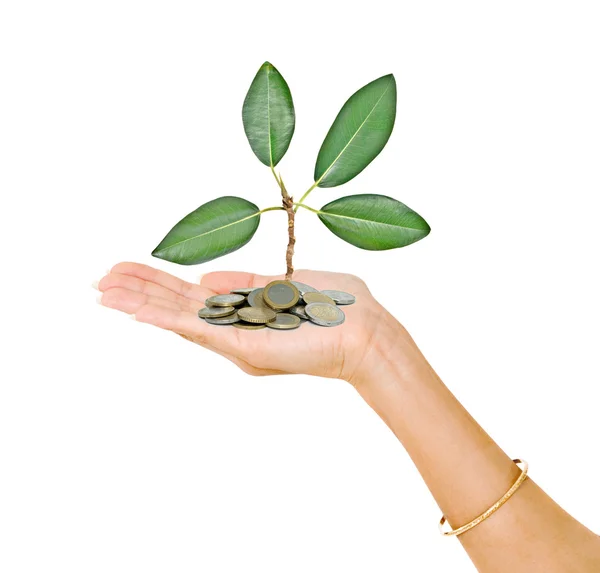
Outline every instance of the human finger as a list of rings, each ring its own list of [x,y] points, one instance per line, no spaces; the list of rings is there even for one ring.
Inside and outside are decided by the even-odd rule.
[[[203,302],[208,297],[216,294],[209,289],[183,280],[177,277],[165,272],[143,264],[131,262],[121,262],[112,267],[111,273],[117,273],[134,276],[147,281],[155,283],[176,293]]]
[[[172,301],[181,307],[191,310],[197,310],[203,306],[201,302],[195,299],[191,299],[153,282],[141,279],[135,276],[123,274],[115,272],[112,272],[102,278],[98,284],[98,291],[105,292],[112,288],[123,288],[132,291]]]
[[[115,287],[105,291],[102,295],[99,301],[101,305],[111,308],[130,314],[134,314],[140,310],[144,305],[151,304],[174,310],[181,310],[181,306],[176,302],[169,300],[120,287]]]

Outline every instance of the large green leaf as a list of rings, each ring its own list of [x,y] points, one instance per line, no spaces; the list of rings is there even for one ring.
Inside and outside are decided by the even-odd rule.
[[[250,241],[259,225],[260,213],[257,206],[241,197],[226,196],[207,202],[186,216],[173,227],[152,253],[153,256],[183,265],[191,265],[205,262],[235,251]]]
[[[295,113],[291,94],[288,86],[284,79],[275,67],[266,61],[258,71],[250,87],[243,105],[242,116],[245,131],[252,149],[260,161],[267,166],[276,166],[288,149],[295,127]]]
[[[351,96],[344,105],[332,125],[320,149],[315,167],[314,180],[319,187],[333,187],[347,182],[360,173],[381,151],[389,139],[394,125],[396,112],[396,85],[394,77],[391,73],[366,85]]]
[[[384,250],[406,246],[423,238],[430,232],[430,228],[426,221],[417,213],[402,203],[390,197],[373,194],[359,194],[338,199],[327,204],[318,211],[318,216],[328,229],[342,239],[360,248],[370,250]]]

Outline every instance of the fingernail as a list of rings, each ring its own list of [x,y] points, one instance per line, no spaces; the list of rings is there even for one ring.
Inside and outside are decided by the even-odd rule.
[[[99,290],[99,281],[95,280],[91,283],[92,288]]]
[[[109,270],[108,268],[105,272],[106,275],[110,274],[111,272],[110,268]]]
[[[101,294],[96,297],[96,302],[101,305],[102,305],[102,301],[101,303],[102,297],[103,295]]]
[[[129,318],[135,321],[137,320],[136,317],[136,315],[135,314],[131,314],[130,313]]]

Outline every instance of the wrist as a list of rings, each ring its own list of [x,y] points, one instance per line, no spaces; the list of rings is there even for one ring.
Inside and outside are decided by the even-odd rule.
[[[382,386],[388,386],[392,383],[408,383],[426,360],[403,325],[381,306],[376,328],[369,335],[367,345],[359,363],[351,375],[347,379],[364,399]]]

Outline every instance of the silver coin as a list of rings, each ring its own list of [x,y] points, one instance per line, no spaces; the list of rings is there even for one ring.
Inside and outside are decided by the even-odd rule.
[[[304,294],[302,298],[305,304],[309,304],[313,302],[321,302],[329,304],[335,306],[335,301],[328,296],[320,292],[315,293],[311,292]]]
[[[318,290],[311,286],[297,281],[290,281],[298,290],[301,296],[308,292],[319,292]]]
[[[321,292],[326,295],[333,299],[336,304],[343,305],[349,305],[355,303],[356,299],[354,295],[348,293],[343,291],[333,290],[322,290]]]
[[[316,324],[323,326],[330,327],[340,325],[345,321],[345,314],[339,307],[323,302],[315,302],[307,305],[306,304],[305,311],[310,320]]]
[[[294,329],[299,327],[302,321],[299,317],[294,315],[282,312],[276,314],[276,319],[273,321],[267,323],[267,327],[274,329],[283,330],[289,330]]]
[[[240,320],[237,311],[231,314],[223,317],[215,318],[205,318],[205,322],[212,324],[221,325],[229,325],[237,322]]]
[[[249,295],[256,287],[249,287],[247,288],[239,288],[231,290],[230,293],[233,294]]]
[[[262,296],[263,288],[256,288],[248,295],[247,300],[248,304],[252,307],[259,308],[269,308],[264,301]]]
[[[308,316],[306,314],[304,305],[296,305],[287,310],[289,311],[288,312],[304,320],[309,320]]]
[[[245,301],[245,296],[238,294],[221,294],[208,297],[205,301],[206,307],[214,307],[233,306],[241,304]]]
[[[255,288],[253,292],[248,295],[247,300],[248,305],[252,307],[273,310],[276,312],[282,312],[278,309],[272,309],[265,301],[263,297],[263,288]]]
[[[235,308],[231,306],[227,306],[225,307],[205,307],[198,310],[198,316],[201,318],[214,318],[223,317],[231,314],[235,312]]]

